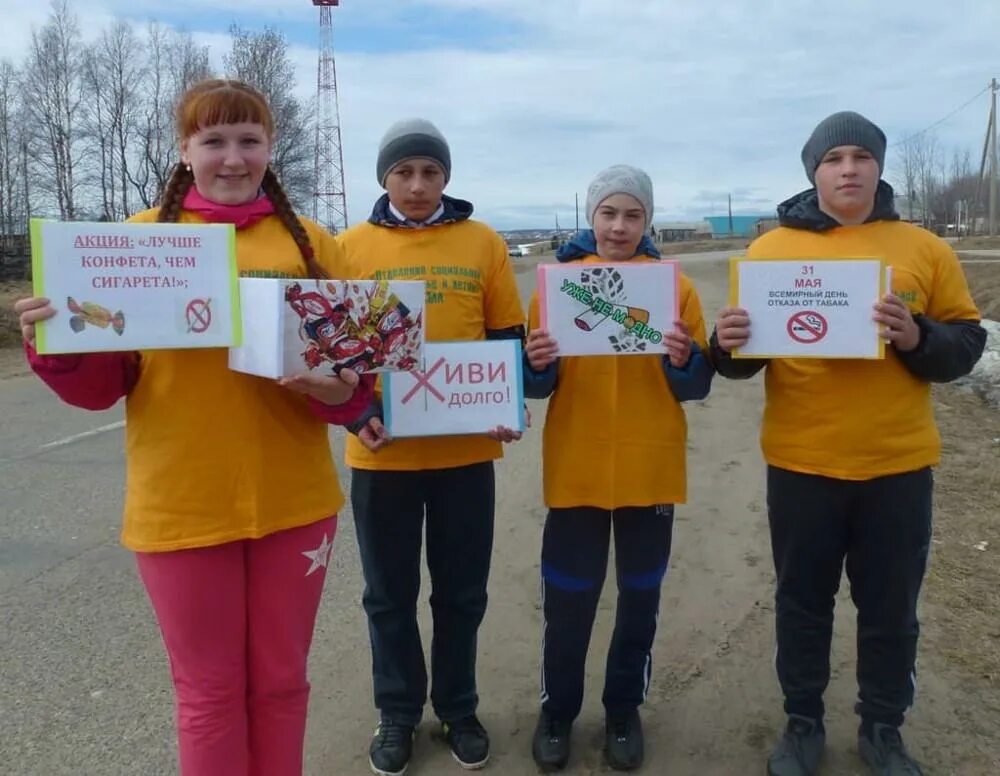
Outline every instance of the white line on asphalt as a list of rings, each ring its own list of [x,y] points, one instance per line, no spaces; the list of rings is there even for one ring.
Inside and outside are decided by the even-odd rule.
[[[79,440],[97,435],[121,428],[125,427],[125,421],[119,421],[114,423],[108,424],[91,430],[76,434],[51,442],[41,445],[39,449],[46,449],[64,446]]]

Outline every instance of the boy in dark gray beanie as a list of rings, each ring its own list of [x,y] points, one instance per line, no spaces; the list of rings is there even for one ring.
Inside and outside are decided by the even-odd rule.
[[[450,180],[451,166],[450,149],[447,142],[435,125],[424,119],[416,118],[398,121],[388,129],[380,142],[376,167],[377,175],[380,185],[385,186],[386,177],[391,169],[404,160],[413,159],[428,159],[439,164],[444,173],[445,185]]]
[[[932,517],[932,469],[940,460],[940,441],[931,405],[931,383],[948,382],[968,373],[981,355],[986,336],[954,250],[930,231],[898,220],[891,187],[882,179],[887,137],[874,123],[854,112],[840,112],[821,121],[800,153],[806,174],[813,186],[778,205],[780,226],[751,243],[747,259],[827,260],[865,256],[883,257],[892,268],[892,289],[874,305],[873,316],[888,344],[884,359],[733,359],[730,352],[747,344],[752,323],[744,309],[726,308],[720,313],[711,342],[713,361],[722,376],[742,380],[766,368],[762,447],[767,464],[767,506],[776,578],[776,666],[788,717],[786,729],[767,762],[770,776],[811,776],[817,772],[825,745],[823,696],[829,681],[835,597],[845,566],[857,612],[858,751],[874,776],[918,776],[923,772],[904,746],[899,730],[914,699],[918,631],[917,602],[928,559]],[[954,773],[955,767],[943,764],[941,772]]]
[[[804,146],[801,155],[809,182],[815,184],[815,173],[827,152],[834,147],[843,146],[855,146],[865,149],[873,155],[880,172],[884,169],[884,164],[886,149],[886,138],[882,130],[872,122],[860,114],[850,111],[842,111],[831,115],[819,123]]]
[[[380,718],[369,748],[370,768],[382,776],[402,775],[411,759],[415,730],[422,717],[430,683],[432,709],[443,724],[444,737],[455,759],[467,770],[485,766],[490,754],[489,736],[477,717],[477,633],[485,612],[493,538],[495,502],[494,460],[503,456],[501,443],[519,439],[521,433],[501,427],[488,434],[389,439],[382,422],[381,390],[357,423],[350,425],[345,457],[352,471],[351,496],[365,585],[363,603],[368,619],[372,653],[374,699]],[[453,168],[449,146],[441,132],[426,119],[409,119],[392,124],[380,143],[375,172],[386,193],[376,202],[369,220],[338,235],[338,242],[360,278],[422,280],[426,285],[425,321],[428,342],[523,338],[525,318],[505,241],[486,224],[471,219],[473,204],[443,194]],[[427,562],[433,589],[430,604],[434,627],[429,684],[417,620],[423,538],[426,532]]]

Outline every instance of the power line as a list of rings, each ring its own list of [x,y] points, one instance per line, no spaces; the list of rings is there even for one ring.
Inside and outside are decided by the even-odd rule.
[[[942,124],[970,105],[981,96],[992,88],[990,83],[970,99],[940,119],[924,129],[890,145],[890,149],[903,145],[912,140],[925,134],[931,130]]]

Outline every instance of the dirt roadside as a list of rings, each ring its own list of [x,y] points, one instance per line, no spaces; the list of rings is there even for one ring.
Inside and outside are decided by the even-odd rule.
[[[689,504],[678,509],[671,568],[664,586],[650,697],[643,711],[647,740],[647,773],[724,776],[763,772],[763,761],[783,718],[773,666],[772,579],[763,492],[764,475],[757,440],[763,386],[758,378],[745,384],[718,379],[709,399],[689,406]],[[944,443],[944,461],[937,473],[935,546],[922,604],[923,633],[920,656],[920,695],[906,727],[907,742],[933,775],[983,776],[1000,772],[1000,520],[1000,415],[972,394],[947,385],[934,391]],[[480,639],[481,715],[494,740],[493,773],[516,776],[536,773],[530,757],[530,741],[538,705],[538,662],[541,625],[538,596],[538,561],[544,512],[540,492],[540,433],[544,404],[534,401],[535,428],[498,467],[498,511],[490,606]],[[307,772],[316,776],[367,773],[367,745],[373,724],[367,634],[359,604],[360,580],[356,576],[329,587],[321,610],[311,668],[313,686]],[[837,776],[863,773],[855,752],[853,610],[845,587],[839,598],[829,706],[829,751],[823,773]],[[614,607],[613,582],[606,586],[592,640],[585,707],[575,730],[571,774],[605,773],[600,752],[602,735],[601,680]],[[681,259],[700,292],[708,319],[723,305],[727,288],[726,263]],[[428,721],[422,726],[411,774],[459,774],[442,744],[431,740],[435,726]],[[0,349],[0,375],[26,371],[19,349]],[[350,519],[344,519],[338,537],[338,555],[357,553]],[[518,265],[518,278],[525,293],[533,286],[531,264]],[[429,646],[429,624],[424,610],[421,623]]]
[[[678,509],[671,566],[664,587],[649,700],[642,710],[647,740],[647,772],[680,776],[759,774],[783,718],[773,664],[773,588],[763,489],[764,472],[756,439],[763,391],[759,378],[744,384],[719,379],[709,399],[689,406],[689,504]],[[995,516],[1000,505],[996,483],[983,472],[996,461],[1000,421],[974,396],[947,387],[936,394],[947,458],[938,474],[937,527],[933,562],[922,607],[924,634],[920,656],[920,697],[907,725],[907,741],[932,775],[982,776],[1000,772],[1000,708],[997,703],[995,592],[997,588]],[[539,433],[544,405],[533,401],[535,428],[498,466],[498,510],[490,605],[480,638],[480,710],[493,742],[492,772],[512,776],[536,774],[529,748],[538,708],[539,611],[538,562],[544,513],[540,491]],[[308,773],[318,775],[367,773],[367,747],[373,724],[364,620],[355,603],[359,590],[335,590],[331,603],[343,616],[335,621],[321,618],[321,632],[339,641],[338,656],[314,649],[314,690],[308,749]],[[838,776],[863,773],[856,751],[853,610],[845,586],[839,598],[831,686],[827,695],[829,747],[823,773]],[[607,582],[591,642],[584,709],[575,727],[570,774],[603,774],[601,684],[614,607],[614,584]],[[428,709],[409,774],[423,776],[459,773],[438,737]],[[681,259],[699,290],[709,319],[722,306],[727,290],[726,263]],[[350,521],[342,521],[339,553],[355,552]],[[523,291],[530,290],[533,272],[527,262],[517,272]],[[989,541],[988,553],[970,547],[971,539]],[[422,631],[429,645],[430,628],[422,605]]]

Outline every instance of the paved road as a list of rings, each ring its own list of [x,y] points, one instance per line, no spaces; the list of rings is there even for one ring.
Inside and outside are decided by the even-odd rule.
[[[31,376],[0,380],[0,774],[20,776],[171,774],[175,769],[171,689],[159,635],[129,554],[118,547],[123,480],[121,409],[89,414],[62,405]],[[756,773],[782,717],[770,660],[773,649],[769,559],[756,428],[760,412],[760,384],[718,381],[711,398],[688,408],[690,504],[678,510],[671,570],[665,585],[650,701],[644,712],[652,771],[681,775]],[[481,712],[494,743],[493,774],[535,774],[528,750],[537,709],[540,620],[538,608],[538,558],[544,513],[540,495],[540,435],[535,429],[498,466],[498,513],[490,608],[482,631],[480,664]],[[373,726],[367,634],[359,602],[362,584],[349,508],[344,514],[319,619],[311,666],[313,691],[307,747],[307,773],[317,776],[367,773],[367,743]],[[572,774],[602,773],[600,679],[612,622],[613,584],[605,586],[588,665],[587,702],[576,729]],[[858,773],[853,747],[852,622],[838,619],[836,677],[831,692],[829,773]],[[726,294],[726,266],[711,263],[729,252],[681,257],[695,278],[709,317],[722,305]],[[411,774],[459,774],[428,721],[422,728]],[[941,700],[939,713],[916,717],[918,728],[961,726],[961,718]],[[533,260],[518,260],[518,279],[525,296],[533,286]],[[925,664],[924,687],[941,688],[932,660]],[[342,435],[330,433],[338,460],[342,454]],[[545,406],[534,402],[536,425],[540,425]]]

